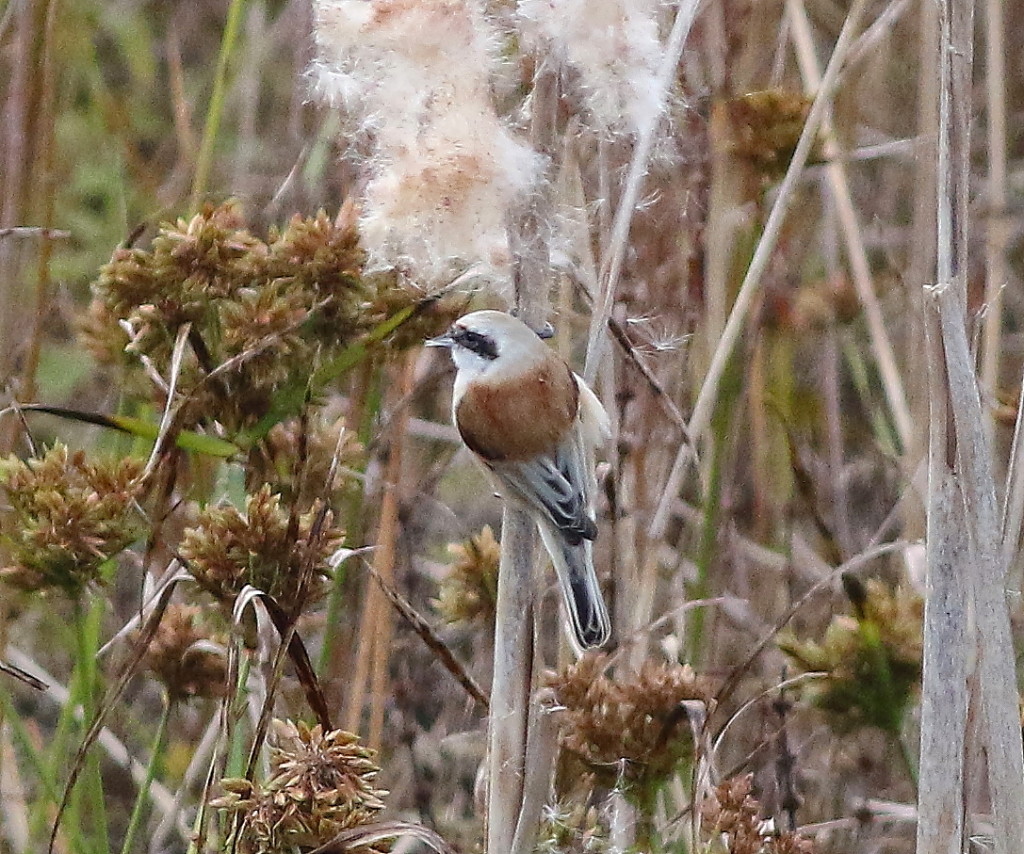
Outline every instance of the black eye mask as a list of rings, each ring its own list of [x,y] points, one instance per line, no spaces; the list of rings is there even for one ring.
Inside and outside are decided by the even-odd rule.
[[[456,327],[450,333],[452,339],[459,345],[475,353],[488,360],[493,360],[497,358],[498,354],[497,344],[492,337],[467,329]]]

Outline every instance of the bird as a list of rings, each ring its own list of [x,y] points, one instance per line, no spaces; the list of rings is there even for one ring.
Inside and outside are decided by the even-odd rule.
[[[611,623],[594,568],[592,550],[598,531],[591,507],[591,495],[594,489],[593,452],[610,435],[609,416],[593,391],[526,323],[511,314],[494,310],[478,310],[460,317],[443,335],[427,340],[428,345],[448,348],[456,369],[452,398],[452,419],[464,443],[492,474],[500,493],[527,511],[535,522],[558,577],[573,642],[578,652],[605,645],[611,637]]]

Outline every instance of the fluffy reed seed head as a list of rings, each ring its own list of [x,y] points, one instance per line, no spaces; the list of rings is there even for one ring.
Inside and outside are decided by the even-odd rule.
[[[369,177],[363,201],[360,229],[373,264],[401,269],[430,288],[443,283],[473,265],[497,280],[507,280],[511,261],[506,232],[508,213],[535,184],[543,166],[535,151],[514,136],[492,106],[490,73],[497,39],[477,0],[319,0],[314,4],[319,57],[312,70],[319,96],[356,114],[371,139],[365,167]]]
[[[634,135],[649,124],[658,122],[666,106],[658,97],[658,69],[663,51],[658,29],[658,0],[522,0],[518,5],[519,19],[524,35],[545,53],[552,53],[573,72],[569,83],[581,92],[590,123],[603,133]]]

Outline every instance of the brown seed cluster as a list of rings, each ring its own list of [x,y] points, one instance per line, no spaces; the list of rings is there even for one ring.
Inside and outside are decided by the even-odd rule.
[[[752,774],[729,779],[717,786],[701,806],[701,814],[704,832],[710,839],[720,841],[728,854],[814,854],[815,847],[812,841],[792,832],[777,834],[765,828],[765,824],[759,817],[761,810],[760,804],[752,794]]]
[[[736,96],[720,104],[730,129],[729,148],[737,156],[749,161],[770,180],[783,175],[794,152],[812,102],[805,94],[779,89],[769,89]]]
[[[227,673],[227,662],[223,638],[213,635],[205,625],[200,606],[174,604],[168,606],[147,648],[142,664],[167,690],[172,699],[179,700],[193,697],[218,698],[224,695]]]
[[[247,497],[245,514],[233,506],[210,506],[201,512],[196,525],[185,531],[180,550],[197,582],[218,599],[230,605],[247,584],[271,596],[288,612],[298,604],[301,578],[308,567],[312,569],[311,583],[305,593],[307,600],[317,598],[322,592],[328,559],[341,545],[343,533],[332,526],[333,514],[328,510],[319,537],[312,537],[314,525],[322,510],[318,503],[310,512],[299,516],[293,531],[288,512],[281,507],[280,497],[266,485]]]
[[[188,357],[181,367],[178,389],[186,402],[179,416],[184,425],[215,420],[231,433],[255,425],[279,404],[283,388],[296,389],[300,400],[313,371],[400,310],[416,305],[427,295],[402,283],[393,275],[364,275],[365,252],[360,248],[353,212],[346,207],[334,221],[321,212],[313,218],[294,217],[284,230],[271,230],[265,241],[252,233],[238,204],[207,205],[192,218],[164,224],[148,248],[119,248],[93,284],[93,300],[82,330],[85,343],[102,363],[137,369],[142,359],[167,378],[176,334],[187,322],[190,326]],[[390,338],[388,349],[419,342],[446,327],[455,308],[425,311],[402,327],[402,339]]]
[[[450,544],[448,549],[453,558],[450,572],[441,582],[436,607],[447,622],[482,622],[490,625],[494,618],[497,594],[497,581],[500,558],[500,545],[496,539],[490,526],[485,526],[480,533],[463,542]]]
[[[608,854],[615,849],[610,841],[607,827],[602,823],[600,814],[596,808],[578,803],[563,803],[546,808],[538,834],[538,840],[535,850],[536,854]]]
[[[388,793],[373,786],[380,768],[374,763],[374,753],[361,745],[357,736],[339,729],[325,733],[319,726],[311,728],[301,723],[274,721],[274,745],[271,749],[271,775],[263,784],[240,779],[224,779],[221,784],[226,794],[211,803],[240,820],[237,832],[238,851],[242,854],[265,854],[314,848],[328,842],[340,832],[371,822],[385,806],[384,799]],[[351,854],[369,854],[380,849],[362,847],[353,849]]]
[[[693,739],[686,706],[688,700],[710,705],[711,692],[689,666],[645,661],[639,671],[619,680],[605,675],[606,655],[588,655],[546,680],[560,706],[564,707],[562,742],[564,749],[577,758],[606,786],[633,784],[646,791],[667,779],[693,757]]]
[[[142,519],[133,505],[142,464],[130,458],[104,461],[91,460],[83,451],[70,453],[67,447],[58,443],[40,457],[22,461],[13,456],[0,460],[0,482],[6,493],[12,514],[5,520],[3,537],[15,563],[0,571],[0,580],[28,591],[57,589],[76,597],[88,583],[103,583],[102,565],[142,534]]]
[[[825,672],[822,679],[809,684],[805,692],[812,703],[826,712],[842,732],[865,726],[875,726],[887,732],[899,733],[904,712],[921,682],[923,601],[917,593],[901,587],[892,590],[880,581],[872,579],[859,589],[856,616],[838,615],[831,620],[820,643],[813,640],[799,640],[791,634],[780,636],[777,644],[803,672]]]

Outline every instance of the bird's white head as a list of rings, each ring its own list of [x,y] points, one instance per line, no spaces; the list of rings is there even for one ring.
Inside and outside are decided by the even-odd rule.
[[[467,382],[486,374],[490,377],[515,373],[528,369],[532,365],[549,357],[548,349],[532,329],[516,317],[500,311],[483,310],[470,313],[457,320],[444,335],[428,340],[427,345],[448,347],[462,382]]]

